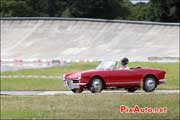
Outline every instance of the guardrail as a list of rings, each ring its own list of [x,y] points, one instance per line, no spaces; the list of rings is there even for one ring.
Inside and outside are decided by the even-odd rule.
[[[29,64],[27,63],[33,64],[31,63],[36,64],[41,64],[45,63],[50,64],[61,64],[75,62],[93,62],[98,60],[88,59],[73,59],[75,60],[69,59],[0,59],[0,64],[7,63],[22,64],[26,64],[24,63]]]
[[[99,22],[114,23],[120,23],[135,24],[139,24],[154,25],[158,25],[173,26],[180,26],[180,23],[176,23],[164,22],[159,22],[143,21],[138,21],[124,20],[120,20],[104,19],[100,19],[84,18],[72,18],[56,17],[1,17],[0,19],[3,20],[55,20],[70,21],[82,21],[95,22]]]
[[[100,60],[96,59],[88,59],[84,58],[86,59],[0,59],[0,65],[4,65],[2,64],[6,65],[10,64],[17,65],[21,65],[26,64],[41,65],[45,64],[49,66],[56,65],[64,65],[66,63],[70,63],[74,62],[78,63],[80,62],[84,63],[88,62],[103,61],[99,59]],[[148,57],[147,60],[144,61],[151,62],[179,62],[180,60],[180,58],[178,57],[162,57],[150,56],[152,57]],[[116,60],[118,59],[113,59]]]

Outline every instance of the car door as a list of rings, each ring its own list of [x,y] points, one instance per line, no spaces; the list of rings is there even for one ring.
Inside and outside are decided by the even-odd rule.
[[[109,78],[109,82],[108,84],[113,86],[128,85],[140,83],[139,76],[134,70],[130,69],[118,69],[114,70],[111,70],[110,73]]]

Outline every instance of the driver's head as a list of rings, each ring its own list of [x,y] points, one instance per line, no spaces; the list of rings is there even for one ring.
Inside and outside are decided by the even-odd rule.
[[[128,58],[124,57],[126,58],[124,58],[121,60],[121,64],[124,66],[128,64],[129,61]]]

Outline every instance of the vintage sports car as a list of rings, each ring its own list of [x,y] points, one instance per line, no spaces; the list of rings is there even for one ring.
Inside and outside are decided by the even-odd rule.
[[[118,68],[118,62],[114,61],[104,61],[106,62],[102,62],[95,68],[97,69],[78,72],[66,73],[68,74],[63,75],[63,79],[66,86],[67,86],[75,93],[79,93],[86,89],[90,90],[93,93],[101,92],[103,89],[110,88],[124,88],[129,92],[133,92],[142,87],[144,91],[149,92],[150,92],[154,91],[158,84],[165,83],[166,79],[165,78],[166,71],[162,70],[151,68],[138,67],[126,69]]]

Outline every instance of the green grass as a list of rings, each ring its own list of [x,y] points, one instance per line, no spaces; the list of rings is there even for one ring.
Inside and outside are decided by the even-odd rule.
[[[65,88],[64,83],[62,79],[46,79],[40,78],[42,79],[37,78],[33,79],[34,78],[22,78],[24,79],[15,78],[11,79],[7,78],[8,79],[4,78],[1,81],[1,90],[69,90],[68,87],[66,87]]]
[[[61,79],[42,79],[36,78],[32,79],[28,78],[1,78],[1,90],[68,90],[66,89],[68,88],[64,87],[63,82]],[[93,69],[100,63],[98,62],[94,62],[92,63],[75,63],[67,64],[63,66],[59,66],[47,68],[33,69],[27,69],[11,72],[1,72],[1,75],[62,75],[65,73],[75,71],[79,71],[84,70]],[[161,63],[141,62],[133,62],[128,66],[140,66],[157,68],[165,70],[167,72],[166,75],[167,79],[168,79],[166,84],[161,84],[163,85],[158,86],[158,89],[179,89],[179,63]]]
[[[136,94],[130,95],[132,94],[102,93],[97,94],[83,94],[67,95],[45,96],[1,96],[1,119],[21,119],[25,118],[30,119],[46,119],[85,119],[136,119],[179,119],[179,94],[159,94],[159,95],[151,93],[149,94]],[[141,107],[167,107],[168,110],[167,113],[120,113],[119,110],[120,105],[126,105],[130,107],[137,105]]]
[[[92,63],[74,63],[66,64],[63,66],[56,66],[47,68],[43,68],[29,69],[25,69],[17,71],[7,72],[1,72],[1,75],[63,75],[63,74],[68,72],[77,71],[91,69],[95,68],[99,63],[100,62],[94,62]]]

